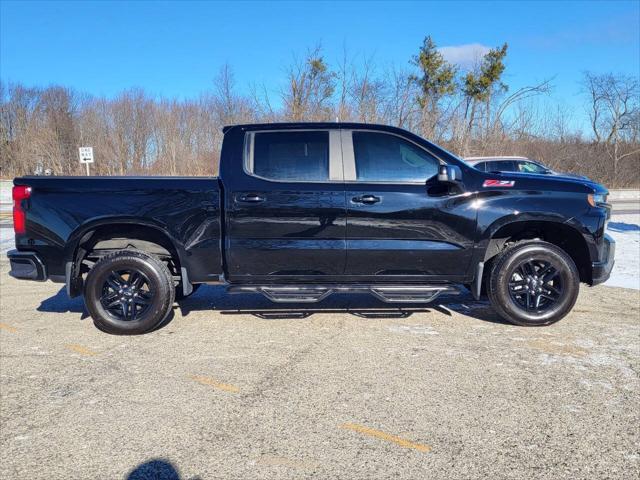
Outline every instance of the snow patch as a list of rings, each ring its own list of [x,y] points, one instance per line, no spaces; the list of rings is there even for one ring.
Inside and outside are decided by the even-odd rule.
[[[610,286],[627,288],[640,290],[640,215],[616,215],[614,210],[613,217],[607,227],[607,233],[616,241],[615,262],[611,276],[605,285]]]
[[[423,325],[393,325],[387,328],[389,331],[395,333],[409,334],[424,335],[439,335],[439,333],[429,326]]]

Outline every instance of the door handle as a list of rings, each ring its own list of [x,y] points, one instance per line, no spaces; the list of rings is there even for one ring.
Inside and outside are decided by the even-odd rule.
[[[265,197],[258,195],[259,194],[249,193],[251,194],[246,194],[240,195],[237,197],[237,201],[245,203],[260,203],[265,201]]]
[[[364,195],[357,197],[353,197],[352,200],[355,203],[360,203],[370,205],[368,204],[373,204],[377,203],[381,201],[380,197],[374,196],[375,195],[366,194],[368,195]]]

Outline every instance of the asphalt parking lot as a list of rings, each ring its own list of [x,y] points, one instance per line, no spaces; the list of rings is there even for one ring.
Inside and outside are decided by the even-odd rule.
[[[310,310],[274,305],[255,295],[225,296],[221,288],[205,287],[175,309],[172,322],[154,333],[133,337],[111,336],[98,331],[84,311],[81,299],[69,300],[58,284],[18,282],[7,276],[8,264],[0,261],[1,315],[1,478],[59,479],[176,478],[184,479],[323,478],[363,479],[395,478],[638,478],[640,471],[640,291],[605,287],[583,288],[573,314],[552,327],[527,329],[502,323],[485,303],[465,297],[449,297],[435,305],[393,308],[368,296],[333,296]]]

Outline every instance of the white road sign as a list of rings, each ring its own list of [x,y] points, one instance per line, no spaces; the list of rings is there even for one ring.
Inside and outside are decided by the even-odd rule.
[[[79,150],[80,163],[86,164],[93,163],[94,163],[93,151],[93,147],[80,147]]]

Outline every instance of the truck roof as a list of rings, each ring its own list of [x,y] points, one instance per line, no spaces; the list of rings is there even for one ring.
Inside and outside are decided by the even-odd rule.
[[[276,122],[274,123],[261,123],[237,124],[224,126],[222,131],[225,133],[233,128],[249,129],[251,130],[262,129],[266,130],[275,129],[306,129],[310,128],[317,129],[364,129],[385,130],[389,131],[398,130],[407,131],[400,128],[389,125],[351,122]]]
[[[405,129],[399,127],[388,125],[367,123],[349,122],[277,122],[275,123],[254,123],[230,125],[223,127],[223,134],[235,129],[246,130],[275,130],[318,129],[375,130],[385,132],[393,133],[402,137],[410,139],[419,144],[426,144],[431,151],[437,155],[450,159],[451,161],[460,165],[466,165],[461,159],[454,154],[428,140],[421,137]]]
[[[516,160],[520,160],[535,161],[523,156],[477,156],[475,157],[465,157],[464,160],[468,164],[473,166],[479,163],[490,161],[498,162],[503,161]]]

